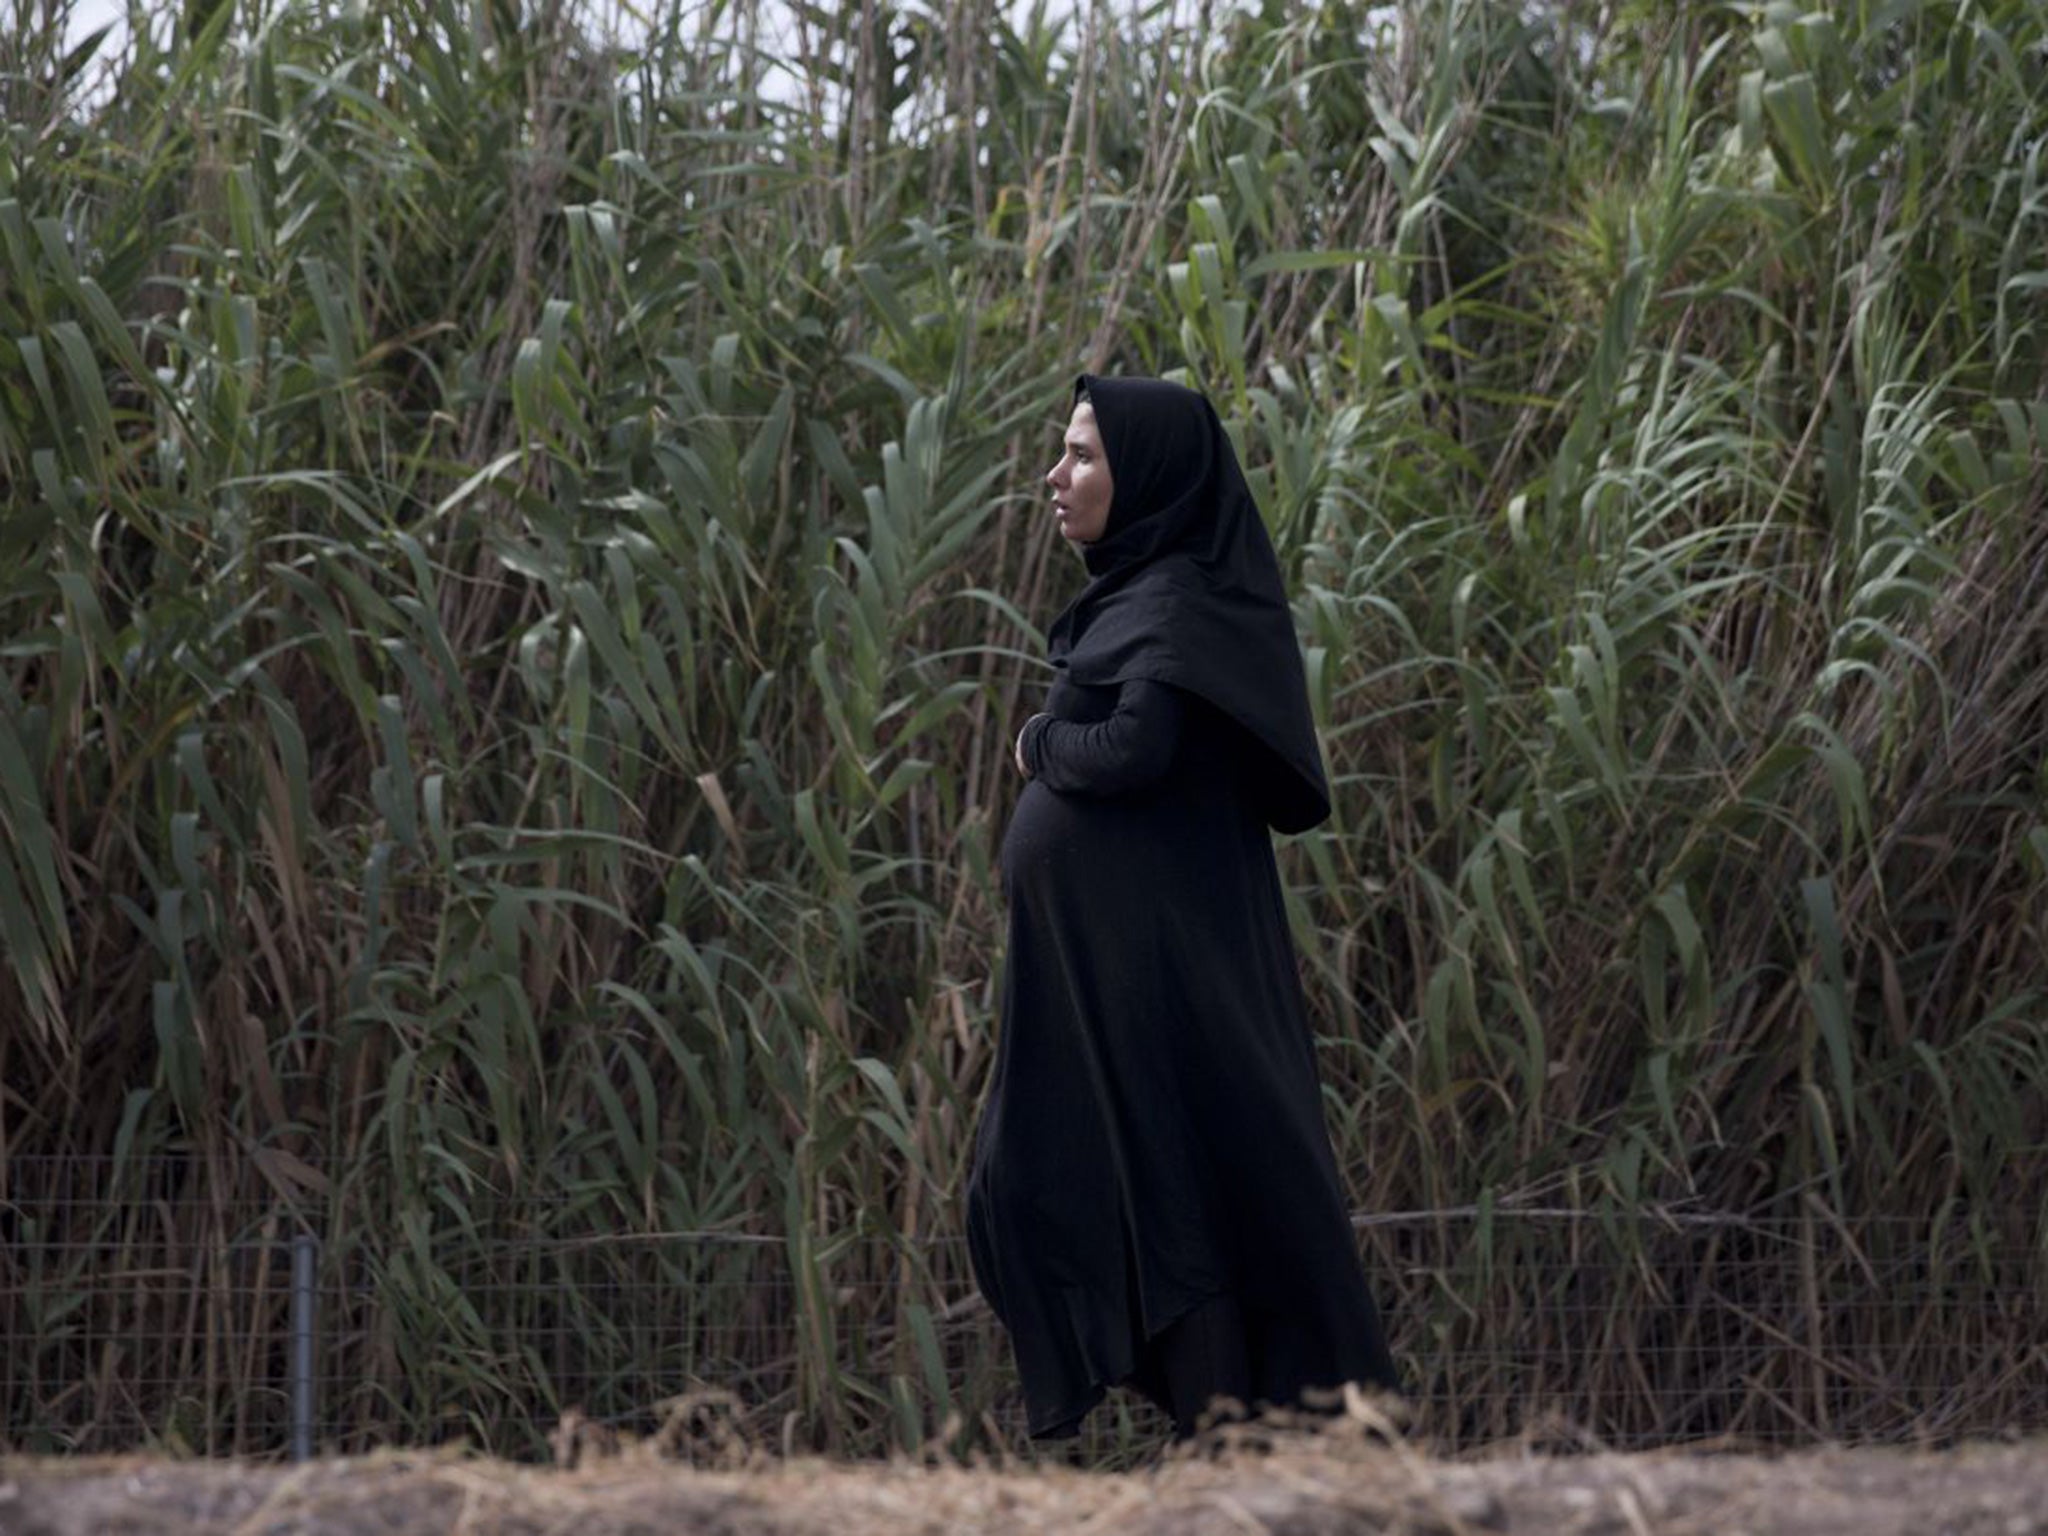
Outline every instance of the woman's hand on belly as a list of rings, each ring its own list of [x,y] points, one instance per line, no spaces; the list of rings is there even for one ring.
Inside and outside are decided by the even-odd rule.
[[[1013,744],[1013,760],[1020,775],[1029,778],[1028,769],[1023,757],[1023,743],[1025,731],[1028,727],[1029,721],[1027,720],[1024,727],[1021,726]]]
[[[1013,751],[1013,759],[1020,774],[1027,779],[1034,777],[1026,758],[1024,748],[1026,738],[1034,722],[1042,718],[1053,718],[1044,712],[1038,712],[1029,717],[1020,729],[1015,740]]]

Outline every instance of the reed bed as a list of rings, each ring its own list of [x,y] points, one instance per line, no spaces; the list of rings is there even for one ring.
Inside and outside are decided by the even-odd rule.
[[[0,1281],[51,1346],[111,1272],[144,1304],[235,1263],[250,1188],[360,1288],[361,1391],[391,1438],[433,1436],[513,1371],[473,1330],[473,1280],[568,1245],[709,1233],[765,1239],[785,1282],[790,1444],[853,1452],[939,1436],[964,1382],[941,1334],[972,1286],[955,1235],[972,1126],[993,1055],[1003,919],[991,863],[1015,785],[1007,744],[1047,677],[1038,627],[1080,582],[1036,490],[1077,368],[1171,372],[1210,391],[1231,426],[1294,591],[1337,813],[1281,849],[1336,1143],[1360,1213],[1464,1213],[1397,1311],[1402,1358],[1423,1370],[1446,1332],[1543,1338],[1579,1390],[1629,1395],[1671,1311],[1671,1216],[1787,1223],[1856,1255],[1906,1250],[2023,1298],[2009,1349],[2041,1363],[2048,1112],[2048,392],[2048,6],[2036,0],[1739,7],[1428,0],[1290,10],[878,0],[833,12],[725,0],[670,12],[628,48],[567,0],[192,6],[66,53],[61,0],[0,35]],[[1855,1345],[1869,1394],[1908,1356],[1951,1384],[1945,1433],[2031,1412],[2008,1355],[1901,1314]],[[1621,1278],[1597,1329],[1499,1278],[1564,1256]],[[1729,1302],[1824,1328],[1855,1264]],[[10,1354],[4,1419],[20,1426],[82,1390]],[[207,1339],[210,1366],[255,1392],[276,1335]],[[591,1338],[657,1321],[569,1298],[553,1326]],[[31,1168],[87,1181],[57,1216],[30,1211]],[[1828,1403],[1841,1357],[1807,1341],[1787,1349]]]

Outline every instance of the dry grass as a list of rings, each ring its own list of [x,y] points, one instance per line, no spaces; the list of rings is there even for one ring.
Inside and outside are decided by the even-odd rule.
[[[286,1467],[119,1458],[13,1462],[0,1471],[0,1526],[21,1536],[162,1536],[197,1531],[330,1536],[425,1531],[481,1536],[604,1535],[683,1530],[711,1536],[788,1536],[825,1531],[1155,1533],[1179,1536],[1256,1532],[1335,1536],[1341,1533],[1594,1532],[1997,1532],[2004,1536],[2048,1532],[2048,1441],[1972,1446],[1940,1453],[1830,1449],[1773,1459],[1749,1454],[1508,1455],[1461,1463],[1439,1460],[1340,1420],[1329,1432],[1223,1425],[1138,1472],[1107,1476],[1049,1464],[1003,1467],[763,1458],[730,1470],[684,1465],[640,1450],[572,1470],[527,1467],[458,1455],[393,1452]]]

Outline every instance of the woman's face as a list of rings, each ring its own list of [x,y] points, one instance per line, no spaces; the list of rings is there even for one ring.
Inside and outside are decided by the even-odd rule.
[[[1107,524],[1113,489],[1112,477],[1091,404],[1083,400],[1075,405],[1064,439],[1062,456],[1044,478],[1052,490],[1058,533],[1073,543],[1089,543],[1101,537]]]

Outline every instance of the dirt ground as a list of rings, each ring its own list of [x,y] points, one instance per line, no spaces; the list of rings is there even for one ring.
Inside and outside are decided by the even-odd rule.
[[[2048,1536],[2048,1438],[1932,1451],[1827,1448],[1774,1457],[1734,1451],[1551,1455],[1524,1449],[1471,1460],[1443,1460],[1348,1417],[1326,1427],[1221,1424],[1133,1473],[1099,1474],[1053,1463],[845,1463],[696,1445],[563,1443],[572,1467],[528,1467],[449,1453],[391,1453],[286,1466],[134,1458],[0,1461],[0,1532],[8,1536],[178,1536],[207,1531],[253,1536],[392,1536],[396,1533],[459,1533],[463,1536],[822,1536],[826,1533],[1074,1533],[1078,1536],[1350,1536],[1354,1533],[1558,1533],[1562,1536],[1810,1532],[1862,1536]]]

